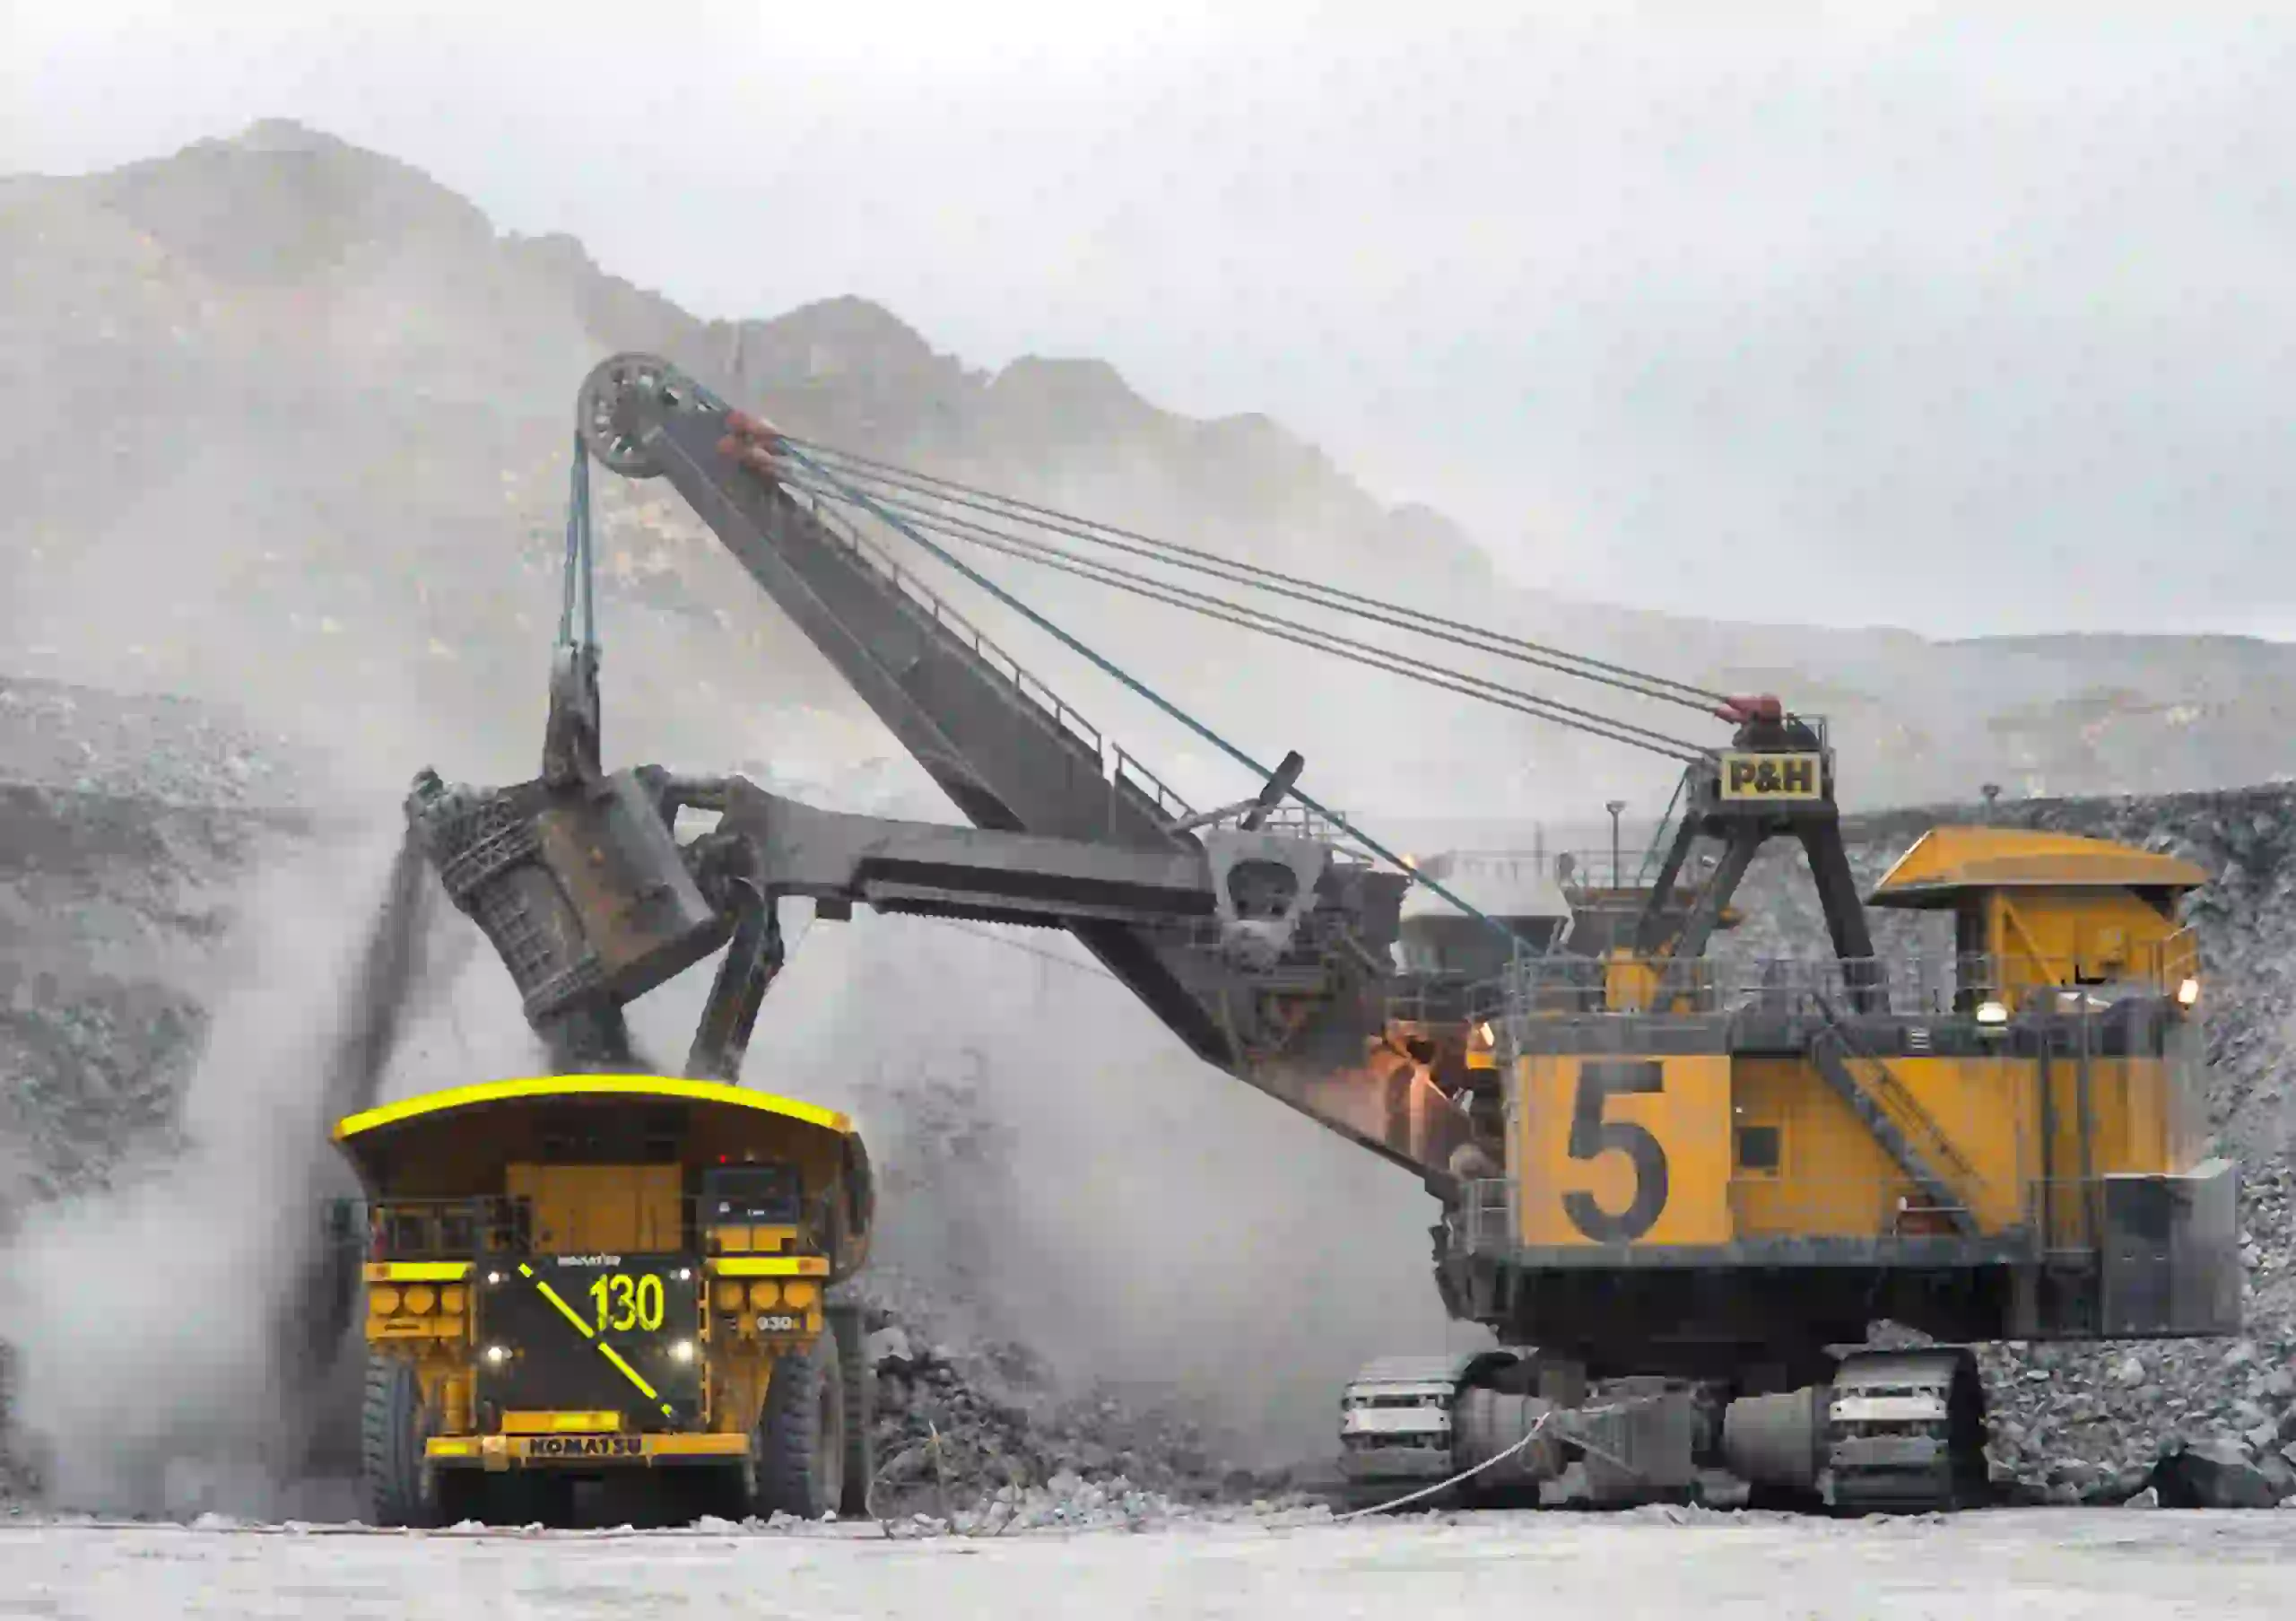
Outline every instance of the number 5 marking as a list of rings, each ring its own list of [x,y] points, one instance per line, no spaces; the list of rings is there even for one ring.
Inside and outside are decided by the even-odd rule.
[[[1631,1242],[1645,1234],[1662,1215],[1668,1198],[1668,1163],[1662,1146],[1649,1130],[1636,1122],[1605,1119],[1608,1101],[1614,1096],[1662,1094],[1663,1065],[1654,1061],[1587,1061],[1580,1066],[1568,1146],[1570,1159],[1589,1162],[1613,1149],[1628,1155],[1634,1170],[1634,1190],[1625,1211],[1614,1214],[1603,1209],[1589,1192],[1576,1190],[1562,1195],[1565,1215],[1580,1233],[1596,1242]]]

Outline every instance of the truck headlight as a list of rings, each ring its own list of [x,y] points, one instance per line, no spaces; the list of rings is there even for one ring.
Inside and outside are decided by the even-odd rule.
[[[2196,978],[2187,977],[2181,980],[2176,990],[2175,998],[2180,1007],[2189,1009],[2196,1005],[2200,992],[2200,986]]]
[[[487,1346],[483,1354],[485,1361],[491,1365],[499,1366],[509,1360],[509,1353],[508,1348],[498,1344]]]
[[[1979,1004],[1975,1010],[1974,1017],[1979,1025],[1996,1030],[2007,1024],[2009,1015],[2007,1007],[2000,1001],[1988,999]]]
[[[669,1347],[672,1360],[682,1364],[692,1363],[695,1354],[695,1345],[691,1339],[679,1339]]]

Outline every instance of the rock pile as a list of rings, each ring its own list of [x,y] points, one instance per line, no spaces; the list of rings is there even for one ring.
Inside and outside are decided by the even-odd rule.
[[[874,1439],[879,1467],[874,1504],[883,1518],[924,1515],[943,1521],[996,1512],[1006,1518],[1168,1515],[1178,1509],[1286,1495],[1288,1480],[1231,1466],[1196,1421],[1168,1406],[1135,1404],[1107,1390],[1064,1390],[1050,1370],[1026,1347],[1004,1342],[955,1348],[913,1332],[881,1303],[865,1309],[867,1355],[874,1373]]]

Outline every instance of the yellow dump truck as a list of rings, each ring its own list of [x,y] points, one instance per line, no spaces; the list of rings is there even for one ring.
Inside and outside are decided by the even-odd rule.
[[[859,1320],[838,1292],[866,1260],[874,1190],[864,1142],[845,1114],[731,1085],[644,1076],[577,1075],[500,1082],[444,1090],[344,1118],[333,1132],[365,1196],[363,1475],[375,1524],[563,1517],[578,1481],[640,1478],[665,1510],[744,1514],[865,1512],[873,1467]]]

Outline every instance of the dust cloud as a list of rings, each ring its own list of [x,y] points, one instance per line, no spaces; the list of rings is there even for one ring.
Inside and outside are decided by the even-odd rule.
[[[183,1151],[170,1161],[121,1166],[109,1189],[30,1209],[0,1251],[0,1311],[15,1358],[13,1423],[56,1502],[69,1507],[126,1513],[347,1514],[355,1511],[343,1472],[344,1294],[323,1241],[325,1200],[357,1190],[326,1140],[332,1120],[376,1102],[412,1034],[427,963],[445,946],[426,875],[394,825],[380,824],[295,850],[250,881],[213,989],[211,1035],[182,1102]]]

